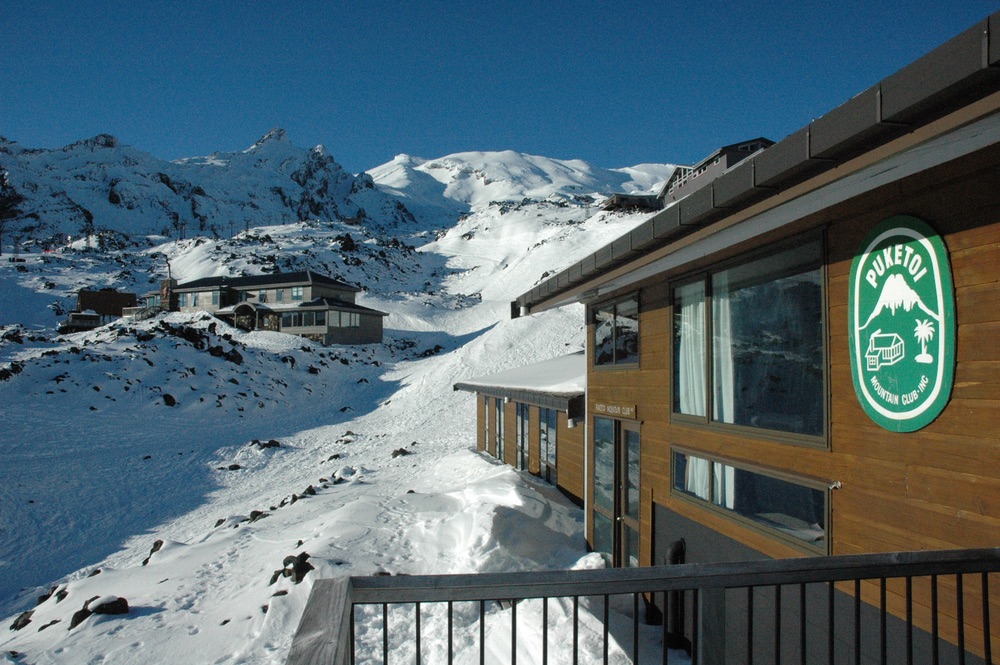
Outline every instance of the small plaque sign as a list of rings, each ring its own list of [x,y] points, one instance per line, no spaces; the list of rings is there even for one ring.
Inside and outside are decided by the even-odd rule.
[[[594,406],[594,414],[616,418],[636,419],[636,409],[635,405],[610,404],[596,403]]]

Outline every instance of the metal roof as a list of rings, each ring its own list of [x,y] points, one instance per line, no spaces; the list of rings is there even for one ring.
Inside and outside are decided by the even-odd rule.
[[[232,314],[238,307],[248,306],[255,310],[270,311],[278,313],[301,310],[320,309],[362,313],[379,316],[388,316],[387,313],[354,303],[332,298],[317,298],[306,302],[282,303],[259,303],[248,301],[242,302],[216,310],[216,314]]]
[[[774,145],[745,160],[698,191],[670,205],[628,233],[539,284],[512,302],[513,317],[582,299],[575,291],[606,273],[666,248],[684,237],[746,209],[777,198],[791,188],[929,124],[942,117],[1000,91],[1000,12],[996,12],[957,36]]]
[[[263,287],[304,285],[311,284],[320,284],[354,292],[361,291],[358,288],[322,274],[307,270],[284,273],[275,273],[264,275],[233,277],[222,276],[202,278],[178,284],[173,290],[177,291],[196,290],[224,286],[236,289],[247,289]]]

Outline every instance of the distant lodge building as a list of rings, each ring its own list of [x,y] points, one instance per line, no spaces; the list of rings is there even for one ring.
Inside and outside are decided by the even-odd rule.
[[[383,336],[383,319],[386,313],[358,305],[355,301],[359,289],[327,276],[310,271],[243,277],[211,277],[178,284],[166,280],[159,291],[146,295],[147,307],[186,312],[205,311],[243,330],[269,330],[298,335],[325,345],[336,344],[364,344],[381,343]]]
[[[469,379],[454,385],[454,389],[475,392],[477,396],[477,448],[514,467],[529,472],[556,486],[579,505],[583,505],[584,487],[584,436],[586,357],[583,351],[524,367],[491,375]]]
[[[1000,546],[1000,132],[1000,12],[770,147],[752,154],[714,178],[707,169],[664,188],[666,200],[697,179],[699,187],[622,237],[546,280],[511,304],[518,317],[576,302],[587,305],[586,413],[558,444],[558,458],[583,468],[582,490],[588,542],[619,566],[660,565],[683,542],[688,563],[936,549]],[[530,434],[540,429],[540,408],[514,412],[501,385],[483,379],[469,386],[479,392],[477,435],[486,449],[515,465],[523,462],[486,418]],[[747,662],[735,607],[706,595],[698,614],[720,662]],[[985,655],[981,614],[966,614],[964,626],[934,624],[935,639],[964,645],[971,663]],[[914,598],[917,662],[930,662],[929,590]],[[909,605],[901,589],[890,585],[888,630],[897,641]],[[862,586],[863,623],[878,625],[878,581]],[[982,589],[965,589],[964,604],[983,608]],[[578,492],[581,481],[559,467],[559,484]],[[836,595],[853,601],[854,589],[837,587]],[[995,592],[984,608],[1000,616]],[[954,583],[940,592],[956,604]],[[996,639],[1000,623],[985,627]],[[798,612],[791,601],[781,612]]]
[[[137,303],[137,294],[119,292],[109,288],[98,290],[81,289],[77,295],[77,304],[75,310],[69,313],[67,320],[60,323],[57,329],[60,334],[64,334],[87,331],[101,326],[121,317],[125,309],[135,307]]]
[[[677,166],[671,176],[664,184],[659,193],[646,195],[615,193],[603,205],[603,210],[623,210],[632,209],[653,211],[662,209],[698,190],[747,158],[775,143],[761,136],[754,139],[722,147],[692,166]]]

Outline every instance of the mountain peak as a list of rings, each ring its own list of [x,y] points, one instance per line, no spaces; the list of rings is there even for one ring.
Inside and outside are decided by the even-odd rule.
[[[66,148],[71,148],[84,147],[93,149],[102,148],[112,148],[119,147],[120,143],[117,138],[109,134],[101,133],[91,138],[85,139],[71,144]]]
[[[286,143],[289,141],[286,130],[279,128],[273,128],[248,149],[244,152],[251,152],[269,143],[276,142]]]

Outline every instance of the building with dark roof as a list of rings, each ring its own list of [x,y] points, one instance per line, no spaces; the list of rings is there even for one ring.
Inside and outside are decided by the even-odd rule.
[[[775,143],[771,140],[761,137],[721,147],[692,166],[678,165],[657,194],[631,194],[615,193],[601,207],[605,210],[619,210],[652,211],[661,210],[700,189],[744,160]]]
[[[325,275],[311,271],[296,272],[240,277],[208,277],[177,284],[167,281],[159,293],[151,295],[148,304],[176,311],[188,312],[205,311],[244,330],[266,330],[284,332],[301,336],[323,344],[362,344],[381,343],[383,334],[383,319],[387,314],[355,303],[356,295],[360,289]]]
[[[135,293],[119,292],[110,288],[98,290],[82,289],[77,293],[77,305],[74,311],[70,312],[67,319],[59,324],[57,331],[61,334],[91,330],[121,317],[124,310],[136,307],[137,297]]]

